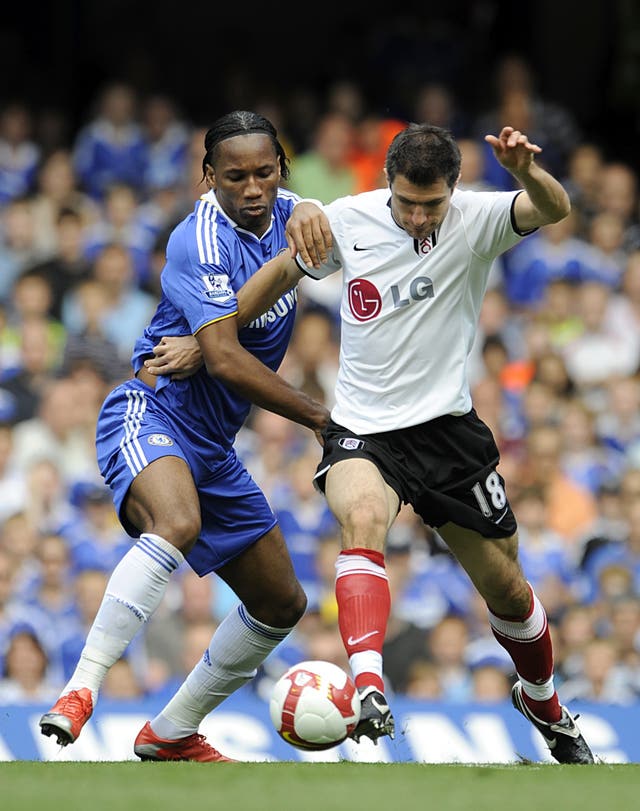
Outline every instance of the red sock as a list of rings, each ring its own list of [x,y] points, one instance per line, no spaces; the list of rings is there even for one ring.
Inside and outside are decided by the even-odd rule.
[[[542,687],[552,679],[554,666],[552,644],[546,614],[532,589],[531,609],[525,617],[517,618],[498,615],[490,611],[490,622],[492,631],[496,639],[509,653],[514,663],[517,673],[523,680]],[[541,720],[553,723],[561,718],[562,712],[556,691],[551,697],[544,699],[537,699],[530,696],[527,691],[527,684],[523,681],[523,699],[531,711]]]
[[[345,649],[349,657],[358,652],[373,651],[381,656],[390,608],[390,595],[383,554],[372,550],[358,548],[343,551],[337,561],[336,592],[340,632]],[[355,676],[356,687],[373,685],[382,692],[384,685],[381,676],[375,673],[363,672]]]
[[[555,691],[552,698],[545,701],[538,701],[530,697],[525,691],[523,685],[522,695],[523,701],[535,716],[546,723],[553,723],[560,720],[562,716],[562,711],[557,694]]]

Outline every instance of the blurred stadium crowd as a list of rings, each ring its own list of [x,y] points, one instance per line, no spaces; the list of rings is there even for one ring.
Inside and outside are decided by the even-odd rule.
[[[112,568],[129,545],[95,465],[95,416],[108,389],[130,375],[129,352],[156,306],[167,235],[202,192],[203,129],[183,117],[175,99],[159,95],[139,97],[132,86],[117,81],[105,86],[84,126],[65,142],[25,104],[15,102],[0,108],[0,702],[51,702],[71,673]],[[495,98],[478,114],[468,114],[447,85],[430,81],[418,88],[407,117],[448,127],[458,137],[463,154],[462,187],[511,189],[513,181],[493,159],[482,137],[510,123],[544,148],[539,160],[565,183],[573,202],[572,216],[527,238],[495,265],[469,366],[476,410],[493,428],[502,453],[501,467],[519,523],[523,566],[546,607],[553,630],[559,691],[563,702],[580,699],[619,704],[640,699],[640,210],[637,172],[584,133],[567,110],[538,96],[527,62],[510,56],[501,65]],[[388,565],[394,602],[384,651],[388,690],[418,698],[454,701],[507,700],[513,677],[511,661],[489,633],[485,609],[436,533],[403,508],[388,538]],[[311,481],[320,451],[309,431],[256,408],[238,438],[239,453],[272,502],[309,598],[309,611],[292,636],[268,661],[252,687],[262,695],[286,666],[304,658],[328,659],[346,667],[333,595],[334,563],[339,545],[335,522]],[[255,107],[275,123],[291,158],[291,189],[322,201],[379,186],[386,145],[404,122],[370,111],[356,82],[339,81],[302,113],[265,100]],[[131,700],[173,689],[197,660],[235,597],[220,580],[196,577],[186,566],[175,578],[159,611],[107,678],[102,695]],[[340,279],[300,284],[298,325],[281,373],[293,383],[331,405],[338,356]]]

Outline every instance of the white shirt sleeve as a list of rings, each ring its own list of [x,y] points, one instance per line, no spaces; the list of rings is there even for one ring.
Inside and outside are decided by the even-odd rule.
[[[335,237],[335,216],[332,222],[332,230],[334,234],[334,239],[333,250],[327,261],[318,268],[306,265],[298,253],[295,259],[296,263],[302,272],[311,278],[317,280],[321,280],[341,270],[342,266],[339,249]],[[341,203],[348,198],[340,198],[331,204],[325,205],[316,199],[306,198],[298,202],[310,202],[315,204],[324,211],[332,220],[330,212],[340,207]]]
[[[299,254],[296,255],[295,260],[301,271],[311,278],[317,280],[323,279],[340,270],[342,266],[334,251],[328,259],[326,263],[322,264],[320,268],[316,268],[313,266],[307,266],[303,261]]]

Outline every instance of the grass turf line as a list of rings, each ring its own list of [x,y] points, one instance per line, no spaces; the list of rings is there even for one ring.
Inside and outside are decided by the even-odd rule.
[[[0,763],[0,806],[3,811],[29,811],[34,808],[49,811],[174,811],[181,808],[229,809],[233,811],[375,811],[428,811],[445,808],[449,811],[501,811],[512,808],[522,811],[538,811],[545,808],[564,808],[568,811],[623,811],[637,807],[640,764],[569,766],[551,764],[477,765],[457,764],[358,764],[346,761],[336,764],[264,763],[217,764],[134,762],[68,763],[17,761]]]

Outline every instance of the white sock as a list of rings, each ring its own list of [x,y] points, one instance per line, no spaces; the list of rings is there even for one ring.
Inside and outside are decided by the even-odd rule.
[[[159,536],[146,532],[118,563],[108,582],[103,599],[86,639],[85,645],[74,672],[61,694],[85,687],[91,690],[94,706],[102,683],[109,669],[122,655],[133,638],[159,605],[171,575],[184,560],[182,553],[174,546]]]
[[[383,665],[383,660],[380,654],[372,650],[355,652],[349,659],[350,668],[354,678],[361,673],[372,673],[378,676],[384,684]]]
[[[174,739],[185,737],[196,732],[202,720],[227,697],[256,675],[258,667],[277,646],[291,632],[292,628],[283,629],[268,626],[251,617],[244,606],[240,605],[229,613],[218,626],[204,655],[165,707],[151,722],[152,729],[159,738]]]
[[[553,697],[555,690],[553,674],[550,678],[543,682],[538,684],[533,683],[525,679],[518,673],[518,677],[522,685],[524,692],[531,698],[537,701],[545,701]]]

